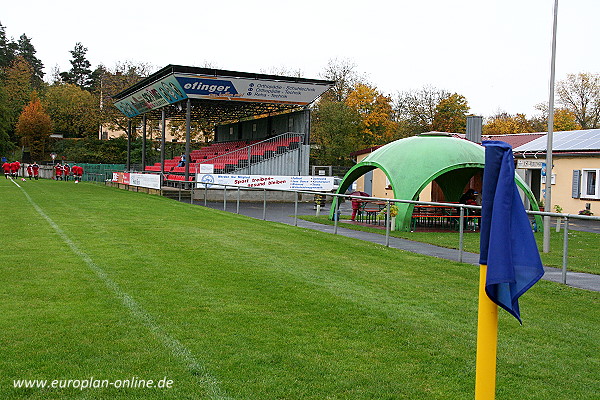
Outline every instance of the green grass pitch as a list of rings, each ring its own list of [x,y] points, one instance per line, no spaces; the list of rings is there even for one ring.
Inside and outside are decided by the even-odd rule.
[[[2,243],[0,253],[0,399],[471,399],[474,391],[478,269],[474,266],[425,257],[343,237],[253,219],[148,195],[91,184],[40,180],[14,183],[0,180]],[[524,326],[502,311],[500,317],[496,399],[599,399],[600,391],[600,294],[541,281],[520,299]],[[13,388],[16,379],[53,381],[107,381],[113,386],[92,388]],[[114,382],[158,380],[171,380],[171,387],[118,387]]]

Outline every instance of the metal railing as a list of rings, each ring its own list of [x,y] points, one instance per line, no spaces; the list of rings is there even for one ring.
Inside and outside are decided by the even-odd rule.
[[[200,173],[200,164],[211,164],[215,165],[215,173],[233,173],[244,170],[246,174],[251,174],[252,168],[258,164],[266,162],[291,151],[299,151],[304,139],[304,134],[289,132],[271,138],[254,143],[242,148],[236,149],[214,157],[200,160],[196,160],[196,173]]]
[[[465,211],[470,209],[481,211],[481,206],[452,203],[432,202],[349,195],[315,191],[269,188],[265,187],[257,188],[252,188],[240,185],[218,184],[193,181],[168,181],[175,187],[179,189],[179,200],[181,201],[181,191],[190,190],[190,198],[192,203],[194,198],[194,190],[203,192],[204,207],[208,205],[208,192],[209,188],[223,191],[223,210],[227,211],[227,193],[233,189],[236,193],[236,213],[240,214],[241,191],[263,192],[262,200],[263,204],[262,219],[266,221],[267,211],[267,191],[292,193],[294,197],[294,226],[298,226],[298,204],[300,195],[321,196],[332,197],[337,200],[333,202],[334,208],[333,212],[334,234],[338,234],[339,208],[340,199],[350,200],[355,199],[370,201],[385,202],[385,246],[390,247],[391,220],[390,211],[392,204],[399,203],[418,205],[426,205],[451,207],[459,210],[459,228],[458,261],[463,263],[464,253],[464,234],[465,218],[469,218]],[[526,210],[527,214],[535,216],[546,216],[557,218],[563,228],[562,284],[566,284],[567,280],[568,244],[569,222],[574,219],[600,221],[600,217],[570,214]]]

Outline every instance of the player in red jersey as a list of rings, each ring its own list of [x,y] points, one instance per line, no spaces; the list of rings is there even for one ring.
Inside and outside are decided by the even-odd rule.
[[[40,166],[34,160],[34,162],[31,166],[33,173],[34,179],[37,180],[38,180],[39,176],[39,172]]]
[[[7,162],[4,162],[2,166],[5,176],[6,179],[8,179],[11,173],[11,164]]]
[[[68,181],[71,173],[71,169],[68,163],[65,163],[63,166],[63,176],[64,180]]]
[[[56,178],[54,179],[58,180],[62,180],[63,168],[59,161],[59,163],[58,163],[54,166]]]
[[[15,179],[17,178],[19,169],[20,167],[20,162],[16,161],[15,161],[9,165],[12,167],[10,168],[11,176]]]

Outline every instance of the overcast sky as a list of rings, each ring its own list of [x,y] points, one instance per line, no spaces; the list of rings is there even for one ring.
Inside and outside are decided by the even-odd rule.
[[[346,59],[356,63],[356,71],[366,74],[368,81],[385,94],[395,96],[397,92],[418,89],[426,85],[465,95],[474,114],[490,116],[499,110],[531,116],[536,113],[535,104],[548,101],[549,93],[552,23],[554,0],[401,0],[389,1],[319,0],[291,1],[282,0],[158,1],[40,1],[13,1],[3,3],[0,19],[9,37],[16,39],[23,33],[30,37],[45,68],[47,80],[55,65],[62,71],[70,69],[70,52],[78,41],[88,48],[87,56],[94,68],[101,63],[110,68],[120,61],[146,62],[158,69],[170,64],[205,66],[248,72],[270,72],[274,69],[301,70],[304,78],[320,78],[330,58]],[[600,72],[600,54],[597,45],[600,34],[597,27],[600,8],[600,0],[560,0],[558,11],[556,78],[561,81],[569,73]]]

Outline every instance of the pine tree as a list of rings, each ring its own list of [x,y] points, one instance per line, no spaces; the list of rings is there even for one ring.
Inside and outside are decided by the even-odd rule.
[[[22,34],[19,39],[17,46],[17,54],[21,56],[25,59],[32,69],[32,87],[35,89],[39,89],[42,87],[44,74],[43,69],[44,65],[36,56],[36,51],[30,39],[24,34]]]
[[[14,41],[8,39],[6,35],[5,27],[0,23],[0,69],[6,68],[10,66],[15,56],[17,45]]]
[[[64,83],[74,84],[83,89],[90,90],[93,82],[92,76],[92,72],[90,68],[91,64],[86,57],[87,49],[79,42],[77,42],[74,49],[70,51],[72,58],[70,61],[72,67],[69,71],[60,73],[60,76]]]

